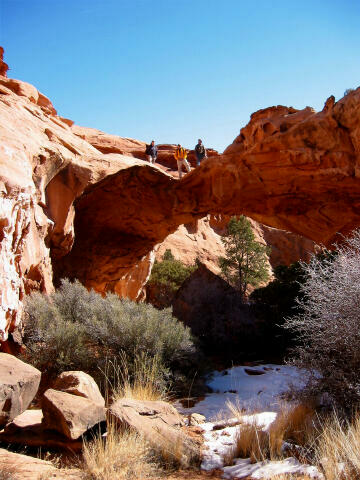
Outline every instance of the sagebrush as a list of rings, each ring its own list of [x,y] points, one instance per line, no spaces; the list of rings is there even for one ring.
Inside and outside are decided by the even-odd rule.
[[[24,321],[24,343],[26,347],[26,357],[29,362],[51,377],[65,370],[83,370],[96,376],[103,370],[108,359],[120,357],[125,352],[130,365],[140,353],[157,358],[160,363],[171,369],[174,364],[179,365],[195,362],[196,350],[188,328],[173,317],[170,309],[158,310],[147,304],[136,303],[127,299],[122,299],[111,292],[104,297],[93,291],[89,291],[77,281],[62,280],[60,288],[54,293],[50,295],[35,293],[27,297],[25,304],[26,317]]]

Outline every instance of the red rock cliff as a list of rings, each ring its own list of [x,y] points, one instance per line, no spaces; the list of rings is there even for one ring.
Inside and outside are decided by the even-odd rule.
[[[21,301],[24,295],[34,289],[51,291],[53,269],[57,278],[64,276],[77,277],[87,285],[101,291],[111,289],[132,298],[139,298],[153,261],[152,250],[180,225],[190,223],[209,214],[245,214],[262,223],[304,235],[313,240],[327,244],[336,239],[338,232],[346,234],[360,224],[359,203],[360,88],[335,103],[330,98],[323,112],[316,113],[309,108],[299,111],[285,107],[275,107],[257,112],[232,145],[220,156],[210,158],[180,182],[159,168],[143,161],[116,153],[104,153],[73,131],[71,121],[58,116],[49,99],[27,83],[0,76],[0,330],[2,339],[6,339],[7,331],[15,326],[21,311]]]

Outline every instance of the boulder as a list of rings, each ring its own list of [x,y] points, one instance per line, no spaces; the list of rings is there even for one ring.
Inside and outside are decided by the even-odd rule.
[[[55,431],[46,429],[43,423],[43,416],[42,411],[38,409],[27,410],[14,419],[12,422],[8,423],[0,434],[0,442],[16,445],[39,448],[41,447],[64,450],[71,452],[81,452],[83,445],[82,440],[72,440]]]
[[[116,401],[108,410],[108,420],[115,423],[118,428],[134,430],[144,437],[154,448],[166,454],[169,459],[178,461],[181,465],[185,466],[198,461],[200,453],[198,447],[179,427],[184,424],[182,419],[174,407],[165,402],[157,401],[142,401],[124,398]]]
[[[51,462],[29,456],[11,452],[4,449],[0,449],[0,478],[8,480],[64,480],[62,479],[73,480],[83,478],[80,471],[76,470],[67,470],[57,469]]]
[[[67,371],[69,372],[64,372],[57,377],[52,387],[55,390],[64,392],[86,398],[103,407],[105,406],[105,401],[94,379],[89,375],[81,371]]]
[[[105,415],[106,409],[100,405],[86,398],[50,389],[45,392],[42,400],[43,416],[44,414],[43,422],[44,428],[57,431],[71,440],[75,440],[95,425],[105,420]]]
[[[32,366],[11,355],[4,353],[0,353],[0,426],[4,425],[26,410],[38,391],[41,376],[41,372]]]

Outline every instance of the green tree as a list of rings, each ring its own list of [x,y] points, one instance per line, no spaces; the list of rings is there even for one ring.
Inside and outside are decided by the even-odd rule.
[[[235,288],[239,291],[242,298],[244,300],[248,286],[256,287],[261,283],[269,279],[269,273],[267,265],[267,255],[270,251],[270,249],[256,240],[252,230],[250,221],[243,215],[238,218],[232,217],[227,227],[227,233],[222,240],[225,246],[226,256],[219,258],[219,265],[225,279]]]
[[[172,303],[175,293],[196,268],[196,265],[187,266],[179,260],[175,259],[170,249],[167,249],[163,256],[162,261],[155,261],[147,287],[147,295],[149,302],[159,308],[169,307]]]

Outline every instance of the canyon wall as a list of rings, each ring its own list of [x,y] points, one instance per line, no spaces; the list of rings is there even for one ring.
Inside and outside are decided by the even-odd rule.
[[[314,241],[328,245],[360,224],[359,146],[360,142],[360,88],[336,103],[332,97],[327,101],[323,111],[318,113],[309,108],[300,111],[280,106],[256,112],[235,141],[221,156],[216,153],[179,181],[162,166],[150,164],[131,155],[138,155],[144,143],[129,139],[116,140],[123,145],[113,154],[113,146],[90,135],[89,130],[74,126],[72,121],[58,115],[50,100],[30,84],[5,77],[6,67],[0,50],[0,225],[0,339],[4,340],[20,319],[23,296],[34,290],[49,292],[62,276],[80,279],[84,284],[101,292],[112,290],[132,298],[141,299],[143,285],[149,275],[154,257],[153,249],[181,225],[188,225],[207,216],[244,214],[261,223],[303,235]],[[166,146],[163,150],[170,153],[175,146]]]

